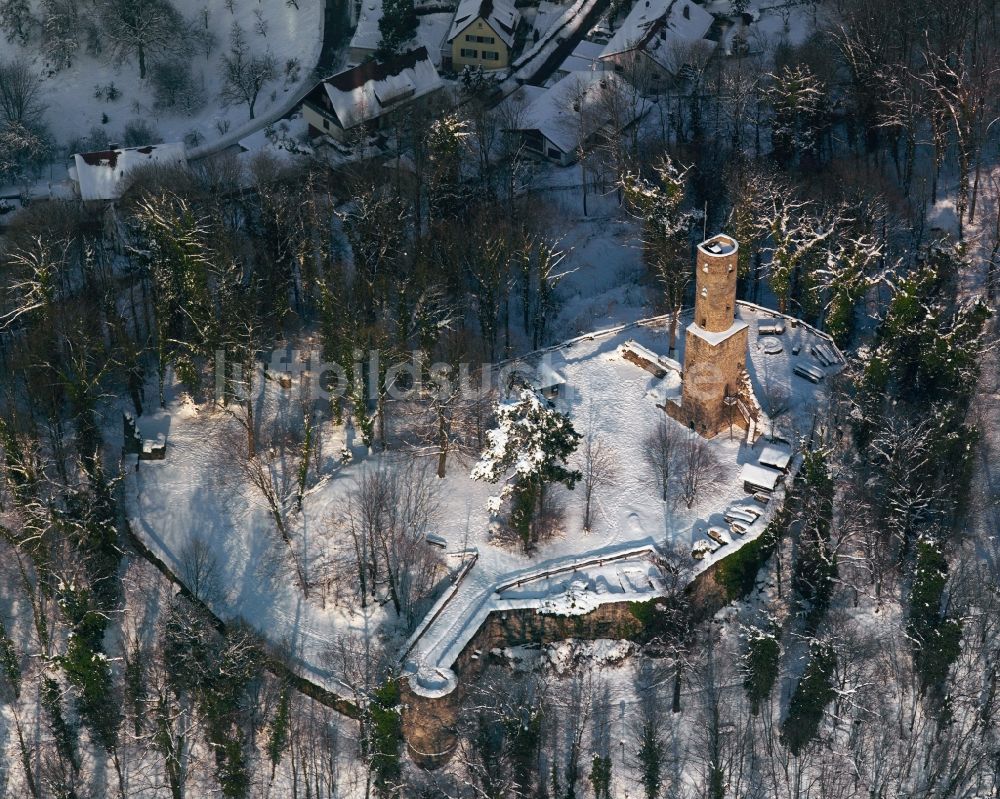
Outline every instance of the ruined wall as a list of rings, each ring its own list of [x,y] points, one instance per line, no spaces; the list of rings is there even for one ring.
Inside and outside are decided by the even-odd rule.
[[[402,686],[403,716],[403,732],[411,758],[423,768],[434,769],[446,763],[454,752],[458,738],[455,727],[459,709],[469,686],[473,685],[490,662],[500,662],[490,654],[493,649],[526,644],[546,644],[573,638],[589,640],[603,638],[617,639],[633,637],[642,627],[630,611],[628,602],[603,604],[586,615],[572,616],[541,615],[531,608],[492,613],[461,652],[453,667],[459,681],[455,690],[442,698],[430,699],[416,695],[404,679]]]

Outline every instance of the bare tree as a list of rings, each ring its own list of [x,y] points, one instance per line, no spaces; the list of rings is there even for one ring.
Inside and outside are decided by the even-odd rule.
[[[208,543],[200,535],[195,534],[182,547],[179,557],[180,566],[178,575],[186,587],[196,599],[210,603],[218,596],[220,574],[217,560]]]
[[[146,79],[146,59],[148,55],[183,51],[186,38],[182,35],[185,23],[178,11],[166,0],[101,0],[100,9],[102,28],[110,40],[113,56],[120,64],[134,55],[138,61],[140,79]]]
[[[248,107],[250,119],[254,119],[255,104],[263,87],[277,77],[277,68],[275,59],[270,53],[255,55],[251,51],[241,27],[234,22],[231,34],[231,48],[229,54],[223,57],[224,86],[220,96],[225,103],[245,103]]]
[[[37,129],[41,122],[46,107],[42,101],[43,88],[41,79],[24,59],[0,62],[0,122],[22,125],[29,129]]]
[[[594,494],[600,489],[614,485],[617,469],[617,461],[613,448],[601,437],[592,430],[585,436],[581,450],[583,461],[581,470],[584,501],[583,530],[589,532],[591,528]]]
[[[400,617],[412,624],[421,600],[428,596],[439,575],[442,566],[438,553],[426,543],[426,534],[437,518],[438,508],[435,480],[426,465],[414,461],[400,462],[384,461],[377,466],[362,472],[348,496],[346,513],[331,523],[347,533],[346,543],[363,607],[383,589]]]
[[[645,463],[649,481],[655,487],[663,502],[668,502],[670,490],[676,478],[675,469],[678,454],[687,436],[683,428],[668,418],[664,414],[659,420],[654,430],[644,439],[642,457]]]
[[[689,509],[693,506],[699,494],[705,490],[721,482],[721,463],[706,441],[693,432],[687,432],[678,450],[677,457],[677,478],[680,495]]]

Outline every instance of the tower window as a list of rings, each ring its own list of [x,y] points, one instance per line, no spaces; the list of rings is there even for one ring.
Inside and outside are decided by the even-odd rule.
[[[706,318],[703,317],[700,325],[701,327],[705,327],[707,326],[707,322]]]

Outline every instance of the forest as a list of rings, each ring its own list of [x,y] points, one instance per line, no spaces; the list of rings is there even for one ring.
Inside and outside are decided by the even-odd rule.
[[[1000,391],[995,300],[1000,282],[1000,10],[995,0],[828,0],[791,5],[808,31],[730,54],[692,55],[674,80],[650,87],[637,74],[610,85],[595,112],[614,121],[641,96],[653,109],[636,125],[580,143],[572,168],[538,162],[514,134],[520,109],[497,96],[499,82],[470,69],[454,79],[455,102],[400,108],[380,131],[394,154],[329,162],[304,145],[292,157],[224,151],[183,168],[143,167],[116,203],[36,199],[0,211],[0,797],[458,798],[948,798],[1000,797],[1000,487],[994,476]],[[643,445],[623,451],[522,388],[509,403],[484,372],[597,329],[662,314],[671,352],[694,296],[695,245],[717,231],[739,241],[738,297],[801,320],[835,341],[847,365],[827,382],[823,424],[791,417],[789,396],[776,388],[758,400],[784,430],[799,465],[764,533],[717,563],[698,591],[679,581],[628,609],[619,637],[498,646],[453,696],[447,726],[456,744],[443,765],[426,769],[403,735],[412,703],[398,653],[457,573],[447,554],[430,545],[455,477],[487,483],[495,526],[489,546],[531,562],[553,542],[599,531],[600,512],[635,474],[645,501],[666,519],[712,497],[715,455],[663,424],[636,431]],[[166,508],[199,532],[173,561],[159,557],[142,529],[139,477],[154,470],[122,436],[122,419],[172,418],[165,465],[175,469],[180,419],[197,417],[199,471],[176,471],[177,482],[224,474],[209,488],[265,519],[267,551],[254,554],[310,605],[348,619],[337,637],[312,643],[324,687],[277,631],[225,610],[232,583],[209,538],[221,528],[204,507]],[[0,61],[0,182],[17,183],[54,157],[42,82],[20,60]],[[304,401],[275,410],[280,379],[263,365],[285,352],[308,352],[348,379],[318,407]],[[234,28],[224,86],[252,119],[259,86],[279,79],[277,63],[240,42]],[[103,24],[117,58],[152,71],[155,46]],[[323,513],[323,550],[303,555],[310,503],[331,484],[344,486]],[[37,35],[22,0],[0,0],[0,30],[8,37]],[[79,1],[126,24],[122,0]],[[691,558],[661,533],[664,569]],[[161,2],[156,19],[174,35],[183,22]],[[448,378],[470,369],[476,393]],[[602,312],[586,305],[603,280]],[[418,363],[408,379],[392,367]],[[615,0],[611,20],[631,6]]]

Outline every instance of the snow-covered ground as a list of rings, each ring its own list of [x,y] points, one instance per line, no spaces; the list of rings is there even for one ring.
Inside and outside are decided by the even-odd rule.
[[[196,44],[194,53],[182,59],[189,66],[194,83],[203,88],[204,104],[187,114],[178,107],[156,109],[150,75],[159,56],[147,55],[147,79],[139,79],[139,68],[134,59],[117,65],[109,56],[110,43],[105,40],[102,54],[90,55],[85,48],[86,34],[80,31],[80,45],[70,67],[56,70],[40,48],[37,29],[33,39],[25,46],[0,36],[0,59],[24,58],[44,80],[43,100],[48,107],[45,117],[59,148],[89,136],[92,129],[100,129],[111,141],[121,143],[126,123],[139,119],[151,126],[163,141],[180,141],[193,132],[204,144],[247,126],[249,115],[246,105],[223,106],[219,96],[222,86],[222,57],[230,51],[230,37],[233,24],[240,25],[253,54],[271,54],[277,62],[278,78],[265,86],[254,109],[257,118],[282,105],[304,85],[312,82],[312,70],[318,59],[323,39],[324,17],[322,0],[298,0],[297,7],[283,0],[232,0],[232,13],[224,2],[205,3],[198,0],[174,0],[173,4],[183,17],[215,41],[210,49]],[[113,84],[119,95],[114,101],[94,97],[98,88]],[[29,2],[37,19],[41,16],[39,0]],[[298,60],[298,69],[285,70],[290,59]],[[88,5],[81,15],[96,13]],[[63,175],[52,175],[58,181]]]
[[[561,534],[541,543],[533,557],[494,542],[485,501],[496,488],[470,479],[468,468],[453,459],[439,487],[440,524],[433,532],[452,550],[478,549],[478,559],[406,657],[410,668],[446,671],[487,612],[503,604],[568,607],[570,591],[576,604],[594,603],[596,594],[583,600],[588,586],[619,585],[623,590],[608,590],[596,602],[638,597],[655,589],[656,579],[629,581],[624,572],[641,568],[642,555],[612,567],[590,565],[548,581],[532,580],[533,592],[496,589],[513,575],[526,579],[545,570],[662,544],[689,550],[709,525],[726,526],[721,515],[729,505],[747,498],[740,480],[741,463],[754,462],[757,454],[736,436],[720,435],[711,444],[723,468],[720,485],[698,497],[692,508],[664,506],[645,476],[642,455],[644,439],[664,415],[657,406],[667,391],[676,389],[676,372],[661,380],[621,357],[620,347],[631,340],[659,354],[667,355],[668,319],[662,317],[602,333],[587,335],[543,353],[553,368],[565,377],[568,390],[559,402],[582,434],[592,430],[608,441],[618,458],[615,485],[597,494],[592,532],[582,533],[580,492],[562,492],[565,515]],[[253,491],[241,490],[239,470],[221,443],[235,426],[229,418],[178,399],[165,412],[139,420],[146,438],[165,432],[168,444],[166,461],[144,462],[132,478],[130,513],[137,532],[177,573],[184,574],[194,540],[206,543],[217,561],[220,585],[211,604],[225,618],[243,617],[271,641],[291,652],[303,675],[335,691],[344,691],[328,660],[337,639],[352,632],[369,634],[387,622],[380,608],[364,615],[347,603],[317,593],[307,599],[300,590],[266,508]],[[301,513],[293,514],[292,535],[299,559],[307,564],[328,558],[330,519],[343,510],[353,479],[378,459],[352,440],[352,432],[328,422],[323,433],[325,458],[319,483],[305,496]],[[803,325],[785,330],[782,355],[766,355],[756,341],[756,320],[772,315],[742,304],[738,313],[751,327],[749,367],[758,395],[784,386],[792,400],[792,409],[777,422],[789,434],[808,432],[823,390],[791,374],[794,361],[808,358],[809,343],[817,335]],[[271,390],[268,400],[289,413],[295,410],[278,389]],[[350,465],[340,465],[335,456],[346,445],[356,456]],[[797,358],[789,353],[795,343],[803,348]],[[683,360],[683,336],[675,358]],[[698,565],[703,569],[714,559],[710,555]],[[762,520],[743,540],[763,528]],[[732,551],[728,544],[716,556]]]

